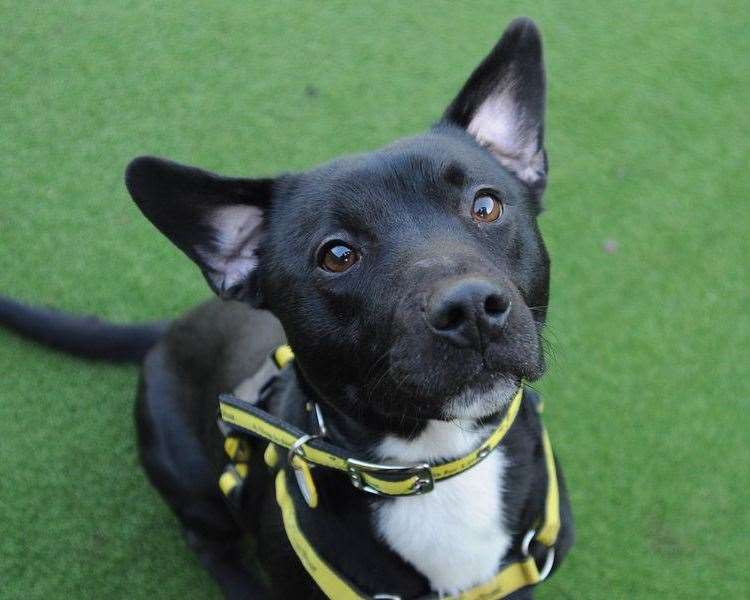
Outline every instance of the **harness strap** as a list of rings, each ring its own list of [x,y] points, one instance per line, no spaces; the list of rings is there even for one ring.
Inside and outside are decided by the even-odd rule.
[[[322,591],[330,598],[339,600],[358,600],[366,597],[355,591],[353,585],[336,572],[321,558],[302,532],[298,524],[294,503],[287,488],[286,473],[283,469],[276,474],[275,485],[277,502],[281,510],[283,523],[286,534],[294,550],[304,567]]]
[[[559,507],[559,492],[555,462],[550,440],[546,428],[542,427],[542,439],[545,458],[546,471],[548,479],[547,490],[545,505],[544,519],[541,527],[536,535],[536,539],[548,548],[553,548],[557,539],[561,525]]]
[[[560,526],[559,501],[555,463],[547,433],[543,430],[543,442],[548,481],[545,508],[539,533],[531,536],[548,548],[548,554],[541,573],[534,558],[528,554],[528,545],[531,540],[525,541],[524,558],[505,565],[491,580],[453,596],[440,596],[440,600],[499,600],[522,588],[539,583],[548,576],[554,560],[554,546]],[[370,596],[360,591],[349,581],[333,569],[318,553],[306,537],[298,524],[294,500],[287,489],[287,475],[283,469],[277,473],[275,482],[277,502],[281,510],[285,532],[294,550],[305,569],[318,586],[329,598],[337,600],[375,600],[378,596]],[[401,598],[395,594],[382,594],[382,598]]]

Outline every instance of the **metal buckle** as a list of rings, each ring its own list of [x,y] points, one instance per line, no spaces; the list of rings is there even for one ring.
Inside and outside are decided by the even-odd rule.
[[[411,496],[424,494],[434,490],[434,479],[428,463],[424,463],[408,466],[387,465],[367,462],[349,458],[347,460],[348,472],[352,485],[356,488],[369,493],[380,496]],[[401,494],[387,494],[380,491],[367,484],[363,478],[363,474],[369,474],[375,476],[381,474],[386,476],[401,475],[401,479],[417,478],[409,491]]]
[[[547,552],[544,564],[539,574],[540,579],[539,582],[544,581],[549,575],[554,564],[555,552],[554,547],[549,547],[542,545],[546,548]],[[524,557],[531,557],[529,549],[531,543],[535,538],[537,531],[534,529],[530,529],[525,535],[522,541],[521,547],[521,551]]]

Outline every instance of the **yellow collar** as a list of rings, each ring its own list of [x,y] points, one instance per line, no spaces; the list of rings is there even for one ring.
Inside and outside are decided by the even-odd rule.
[[[220,418],[223,423],[241,433],[253,434],[287,450],[289,462],[299,472],[298,476],[309,505],[315,492],[310,467],[316,466],[334,469],[346,473],[354,486],[364,491],[383,496],[408,496],[429,493],[434,487],[435,483],[459,474],[475,466],[490,454],[501,442],[514,422],[523,398],[523,389],[519,388],[512,400],[505,415],[496,428],[483,444],[466,455],[453,460],[433,465],[424,463],[402,466],[372,463],[352,458],[346,451],[323,440],[320,435],[307,433],[259,408],[253,404],[230,395],[221,395],[220,400]],[[274,362],[280,369],[294,357],[288,346],[283,346],[274,353]]]

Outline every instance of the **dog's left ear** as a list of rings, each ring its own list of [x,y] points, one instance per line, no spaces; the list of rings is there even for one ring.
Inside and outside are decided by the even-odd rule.
[[[530,19],[518,18],[511,23],[495,47],[472,74],[458,95],[446,110],[443,119],[466,129],[508,169],[537,193],[541,193],[546,183],[547,161],[543,146],[545,83],[541,36],[535,24]]]

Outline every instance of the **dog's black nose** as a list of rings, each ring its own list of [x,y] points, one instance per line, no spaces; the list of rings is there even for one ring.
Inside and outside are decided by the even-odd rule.
[[[459,347],[474,347],[480,350],[482,345],[489,338],[496,336],[504,326],[510,309],[510,300],[500,287],[486,279],[478,278],[466,278],[449,284],[440,288],[431,296],[426,308],[426,319],[431,329],[440,337]]]

